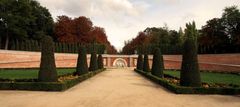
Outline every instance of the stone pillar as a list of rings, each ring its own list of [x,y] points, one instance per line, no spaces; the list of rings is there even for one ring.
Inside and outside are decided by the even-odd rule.
[[[110,67],[111,67],[111,58],[109,57],[107,57],[107,66]]]
[[[130,55],[129,60],[129,67],[133,67],[133,59]]]

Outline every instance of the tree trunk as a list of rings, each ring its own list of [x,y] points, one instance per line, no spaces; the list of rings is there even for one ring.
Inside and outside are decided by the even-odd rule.
[[[5,45],[5,50],[8,50],[9,40],[9,39],[8,30],[6,36],[7,34],[6,38]]]
[[[2,49],[2,37],[0,37],[0,49]]]

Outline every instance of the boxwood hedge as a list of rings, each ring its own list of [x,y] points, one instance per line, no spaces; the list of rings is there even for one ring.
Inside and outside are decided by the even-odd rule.
[[[106,69],[101,69],[94,72],[90,72],[86,74],[82,75],[75,79],[63,81],[64,82],[38,82],[38,81],[34,79],[30,79],[12,80],[2,80],[2,82],[0,82],[0,90],[23,90],[40,91],[62,91],[66,90],[83,81],[105,70]]]
[[[164,79],[158,77],[153,75],[150,74],[152,73],[147,73],[143,71],[135,69],[136,72],[142,75],[148,79],[149,79],[154,82],[161,85],[162,86],[171,91],[177,94],[214,94],[231,95],[239,95],[240,93],[240,88],[233,88],[235,87],[230,88],[214,87],[207,88],[201,87],[186,87],[177,85],[170,83]]]

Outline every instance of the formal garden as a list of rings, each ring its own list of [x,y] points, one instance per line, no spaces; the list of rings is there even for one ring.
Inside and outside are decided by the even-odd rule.
[[[146,46],[141,49],[143,51],[138,55],[137,68],[134,70],[149,79],[178,94],[234,94],[239,94],[240,92],[240,85],[239,83],[240,79],[240,75],[238,74],[222,73],[217,73],[206,71],[200,71],[199,68],[198,59],[197,57],[198,53],[197,42],[198,32],[196,28],[195,22],[190,23],[186,24],[185,35],[183,36],[185,36],[182,49],[182,59],[181,70],[179,71],[164,70],[164,65],[162,53],[160,49],[158,48],[153,49],[153,58],[152,69],[150,69],[149,65],[148,56],[149,52],[150,54],[149,47]],[[144,53],[144,58],[142,58],[142,53]]]
[[[151,80],[178,94],[240,94],[240,77],[239,73],[232,73],[230,72],[224,73],[212,71],[204,71],[200,69],[198,59],[198,54],[223,54],[227,53],[234,54],[239,54],[240,50],[240,39],[239,32],[240,26],[239,21],[240,13],[237,5],[229,6],[224,9],[221,17],[208,20],[205,25],[203,25],[201,29],[197,29],[194,21],[191,23],[187,23],[184,31],[180,26],[179,31],[169,29],[167,25],[163,27],[148,27],[144,30],[139,32],[136,37],[125,42],[123,47],[118,53],[116,48],[108,40],[106,32],[104,28],[94,25],[90,18],[85,16],[71,17],[65,15],[57,16],[55,21],[46,7],[41,6],[39,2],[35,0],[0,0],[0,50],[41,52],[40,68],[0,68],[0,90],[27,90],[50,91],[63,91],[105,70],[103,63],[103,58],[102,54],[125,55],[129,55],[138,54],[137,66],[135,71],[141,74]],[[57,68],[54,53],[68,53],[78,54],[76,67],[68,68]],[[163,55],[182,55],[181,69],[176,69],[170,70],[164,68],[164,62]],[[153,62],[152,67],[149,67],[149,55],[153,55]],[[89,65],[88,67],[87,54],[91,54]]]
[[[82,81],[87,79],[105,70],[103,66],[103,61],[102,56],[101,54],[97,55],[96,52],[97,48],[96,50],[97,45],[93,47],[91,54],[90,66],[88,68],[87,59],[87,51],[85,46],[83,45],[79,46],[79,50],[77,64],[76,68],[68,68],[57,69],[56,67],[54,55],[54,43],[51,37],[48,36],[44,36],[41,40],[41,57],[40,68],[38,69],[31,68],[21,69],[1,69],[0,72],[0,89],[3,90],[24,90],[45,91],[63,91],[77,84]]]

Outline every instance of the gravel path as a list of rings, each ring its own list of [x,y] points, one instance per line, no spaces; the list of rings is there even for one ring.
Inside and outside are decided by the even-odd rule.
[[[151,81],[145,79],[141,76],[130,69],[108,69],[108,70],[99,74],[94,77],[83,82],[64,92],[49,92],[27,91],[0,91],[0,107],[240,107],[240,96],[233,96],[211,95],[177,95],[170,92],[166,90],[160,86],[151,82]]]

